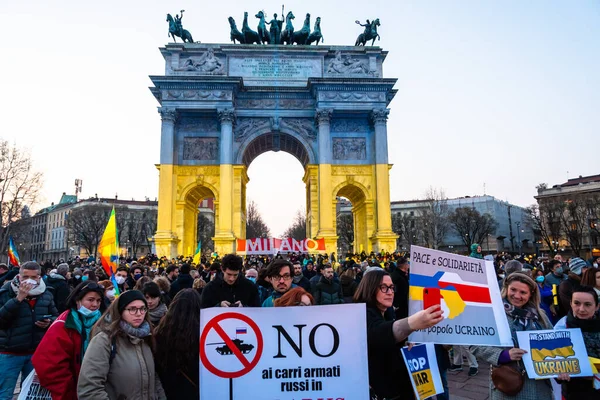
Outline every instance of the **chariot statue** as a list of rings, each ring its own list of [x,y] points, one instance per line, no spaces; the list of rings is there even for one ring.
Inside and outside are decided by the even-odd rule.
[[[181,10],[179,15],[177,13],[174,19],[171,14],[167,14],[167,18],[166,20],[169,24],[169,29],[168,36],[171,36],[176,43],[175,36],[180,37],[183,42],[193,43],[193,39],[191,33],[182,27],[182,22],[183,14],[185,10]]]

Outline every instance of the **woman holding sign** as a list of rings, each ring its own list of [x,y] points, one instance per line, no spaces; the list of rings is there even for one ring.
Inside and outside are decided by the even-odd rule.
[[[597,315],[599,307],[598,298],[593,288],[588,286],[582,286],[574,289],[571,301],[571,311],[556,324],[555,329],[566,329],[577,328],[581,329],[586,349],[589,357],[600,358],[600,320]],[[558,376],[560,380],[566,381],[563,385],[563,392],[566,400],[577,399],[577,400],[600,399],[600,390],[594,389],[593,382],[593,378],[576,378],[570,379],[568,374],[562,374]]]
[[[365,273],[354,296],[354,303],[366,303],[369,376],[369,381],[372,395],[376,395],[378,399],[414,399],[409,374],[403,361],[400,350],[407,338],[414,330],[425,329],[435,325],[443,319],[441,307],[437,305],[421,311],[407,318],[396,320],[393,305],[395,287],[389,274],[382,269],[375,268]]]
[[[514,399],[523,400],[552,400],[552,388],[549,380],[536,380],[528,378],[521,361],[525,351],[517,347],[507,349],[499,347],[472,346],[471,350],[475,356],[490,363],[492,367],[492,378],[490,382],[490,400]],[[540,308],[540,292],[537,284],[531,277],[519,272],[514,272],[505,278],[501,294],[503,299],[505,312],[514,342],[516,343],[516,331],[522,331],[552,329],[552,326],[545,313]]]

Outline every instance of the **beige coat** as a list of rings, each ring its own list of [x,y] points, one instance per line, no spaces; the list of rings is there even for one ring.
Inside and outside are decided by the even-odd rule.
[[[110,400],[161,400],[167,399],[155,369],[152,352],[149,346],[141,339],[130,336],[118,336],[116,342],[116,355],[110,364],[111,346],[111,341],[106,333],[101,332],[91,340],[83,360],[78,382],[77,393],[79,399]]]

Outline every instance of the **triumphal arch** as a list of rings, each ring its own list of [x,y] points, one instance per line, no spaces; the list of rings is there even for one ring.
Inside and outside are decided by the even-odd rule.
[[[383,78],[383,66],[387,53],[378,47],[332,46],[237,45],[187,43],[168,45],[160,49],[165,61],[165,75],[151,77],[154,86],[150,89],[160,104],[159,111],[162,119],[161,138],[158,223],[155,241],[158,255],[193,254],[196,244],[198,203],[205,198],[215,198],[215,250],[222,254],[235,251],[235,238],[245,238],[247,168],[257,156],[268,151],[285,151],[296,157],[306,170],[303,179],[306,186],[307,238],[324,238],[328,252],[336,251],[336,197],[346,197],[353,205],[355,237],[354,249],[394,251],[396,238],[391,225],[387,133],[388,106],[397,91],[393,89],[396,79]],[[273,182],[274,196],[283,196],[285,182]]]

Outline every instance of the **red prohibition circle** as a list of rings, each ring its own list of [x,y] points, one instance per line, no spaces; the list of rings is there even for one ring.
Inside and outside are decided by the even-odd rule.
[[[200,359],[205,368],[216,376],[223,378],[238,378],[248,373],[257,365],[263,350],[263,337],[256,323],[251,319],[245,315],[233,312],[228,312],[219,315],[210,320],[205,327],[200,338],[199,349]],[[255,334],[257,339],[257,344],[256,353],[253,359],[249,362],[242,361],[239,357],[244,357],[241,353],[237,355],[233,348],[234,354],[244,366],[241,370],[232,372],[222,371],[211,364],[206,355],[206,349],[205,349],[208,333],[218,325],[218,323],[227,319],[238,319],[248,324]],[[217,334],[225,341],[232,339],[224,338],[217,330]],[[218,329],[223,330],[220,327]]]

